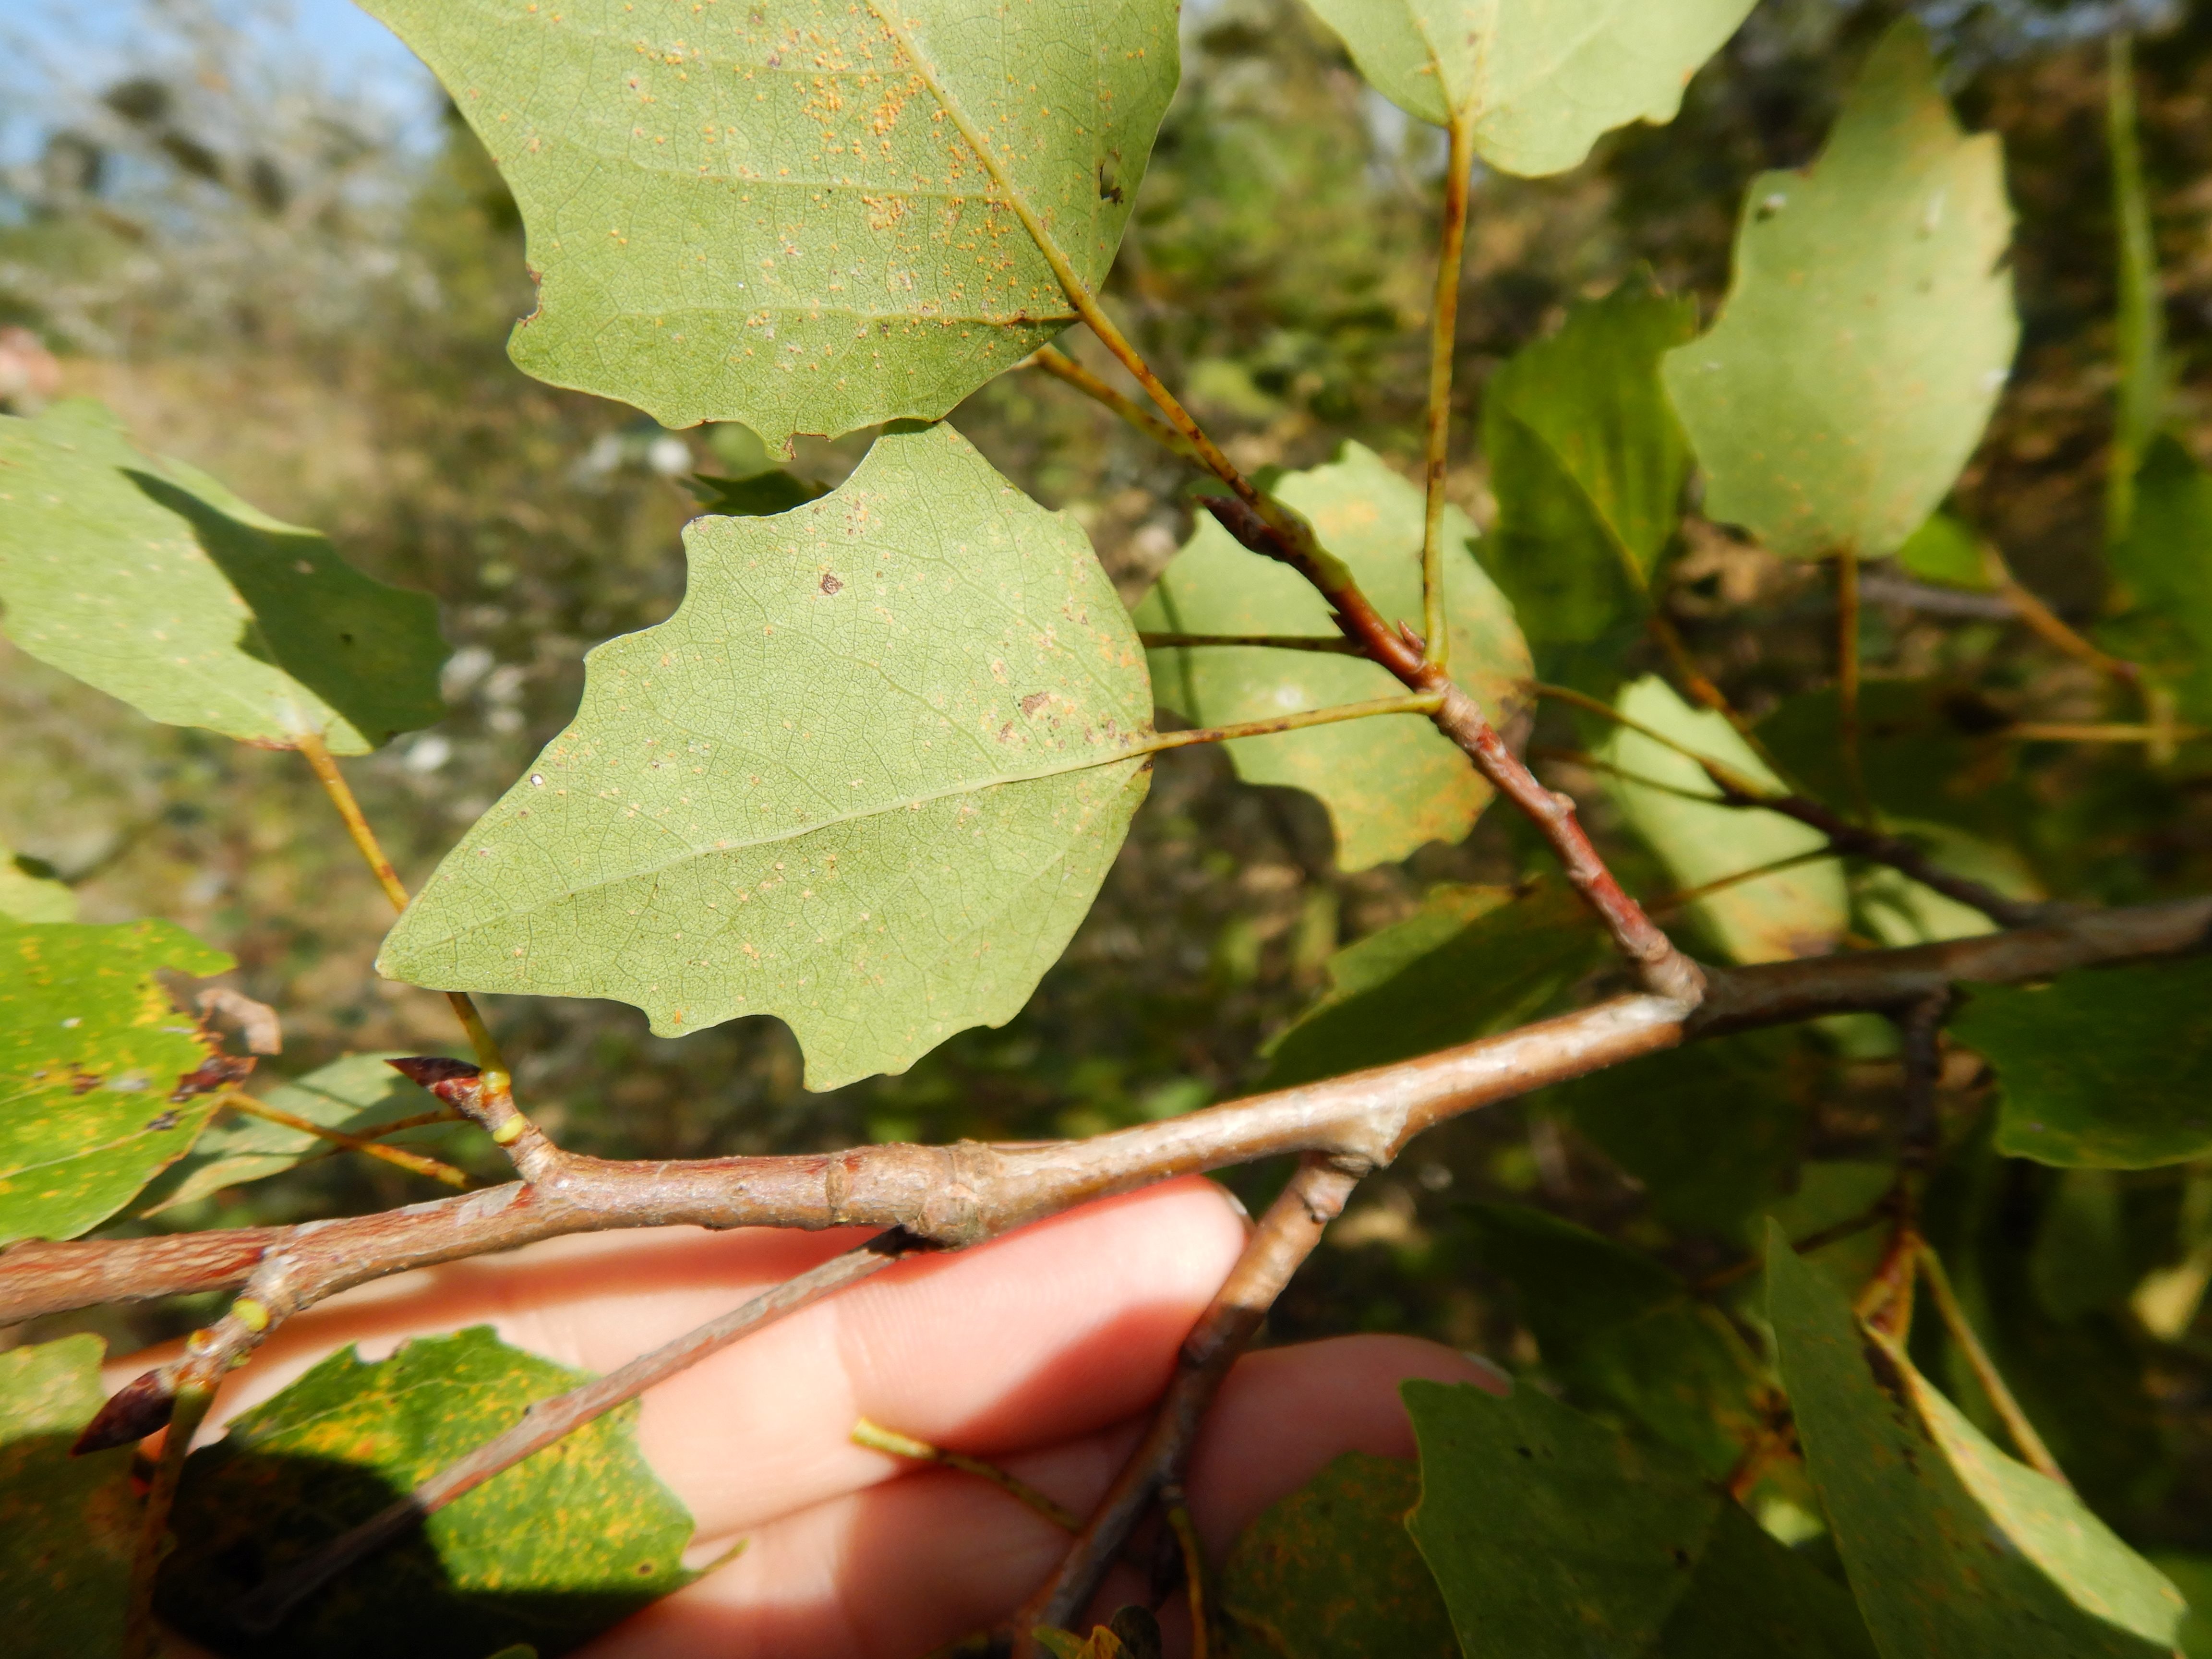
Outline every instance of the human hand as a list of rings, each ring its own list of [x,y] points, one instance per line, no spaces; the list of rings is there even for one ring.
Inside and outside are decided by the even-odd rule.
[[[747,1540],[728,1565],[617,1626],[581,1651],[586,1659],[772,1655],[777,1659],[906,1659],[1003,1618],[1042,1582],[1066,1551],[1066,1534],[994,1486],[957,1471],[917,1468],[851,1443],[858,1417],[1000,1463],[1079,1513],[1095,1504],[1133,1446],[1186,1334],[1241,1249],[1247,1225],[1212,1182],[1189,1179],[1078,1210],[960,1255],[911,1261],[726,1348],[646,1394],[638,1434],[644,1455],[696,1517],[695,1563]],[[218,1400],[218,1420],[267,1398],[331,1351],[353,1341],[376,1358],[407,1338],[490,1322],[506,1341],[574,1367],[605,1372],[866,1237],[865,1232],[669,1230],[562,1238],[518,1252],[392,1278],[335,1299],[289,1323]],[[1399,1337],[1355,1337],[1252,1353],[1233,1370],[1196,1449],[1186,1486],[1194,1521],[1217,1562],[1248,1522],[1347,1449],[1411,1458],[1415,1449],[1396,1386],[1409,1377],[1496,1385],[1496,1372],[1437,1345]],[[1125,1568],[1100,1607],[1145,1597]],[[145,1368],[143,1355],[116,1362],[117,1381]],[[1178,1611],[1165,1610],[1171,1644],[1184,1629]]]

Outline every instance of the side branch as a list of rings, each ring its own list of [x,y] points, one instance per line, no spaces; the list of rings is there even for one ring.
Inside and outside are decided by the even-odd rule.
[[[1963,981],[2019,982],[2081,967],[2197,951],[2212,945],[2212,896],[2057,916],[2033,927],[1905,949],[1860,952],[1712,972],[1706,1000],[1692,1012],[1672,999],[1633,994],[1408,1061],[1263,1095],[1080,1141],[1030,1146],[870,1146],[829,1155],[617,1164],[563,1152],[549,1176],[378,1214],[301,1224],[129,1239],[22,1243],[0,1255],[0,1323],[92,1304],[238,1287],[265,1261],[282,1260],[299,1306],[388,1273],[505,1249],[566,1233],[667,1225],[903,1228],[934,1243],[959,1245],[1087,1201],[1168,1178],[1286,1153],[1315,1152],[1382,1167],[1414,1136],[1445,1119],[1692,1040],[1843,1012],[1899,1010]]]

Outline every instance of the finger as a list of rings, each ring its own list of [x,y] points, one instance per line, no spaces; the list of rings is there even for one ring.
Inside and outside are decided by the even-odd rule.
[[[1241,1249],[1245,1226],[1218,1187],[1188,1180],[1067,1213],[967,1253],[912,1261],[753,1335],[647,1392],[638,1435],[647,1459],[691,1510],[706,1540],[891,1476],[899,1464],[849,1443],[858,1416],[986,1455],[1079,1436],[1135,1412],[1164,1385],[1177,1346]],[[809,1238],[756,1230],[720,1234],[671,1228],[653,1233],[573,1239],[406,1277],[333,1302],[292,1322],[221,1403],[228,1414],[267,1396],[319,1357],[352,1341],[374,1358],[410,1336],[491,1322],[504,1340],[565,1364],[602,1372],[690,1329],[861,1237]]]
[[[736,1659],[904,1659],[1001,1620],[1035,1589],[1066,1554],[1068,1535],[995,1488],[973,1478],[934,1469],[840,1496],[751,1531],[742,1554],[724,1569],[630,1620],[586,1650],[582,1659],[684,1659],[707,1651]],[[1397,1389],[1409,1377],[1498,1386],[1495,1369],[1435,1345],[1401,1337],[1352,1337],[1247,1356],[1229,1377],[1191,1469],[1190,1502],[1217,1562],[1246,1523],[1346,1450],[1410,1457],[1413,1439]],[[1053,1449],[1003,1460],[1011,1471],[1081,1513],[1097,1503],[1137,1439],[1142,1425],[1132,1421]],[[1146,1597],[1138,1575],[1125,1567],[1110,1580],[1098,1608]]]

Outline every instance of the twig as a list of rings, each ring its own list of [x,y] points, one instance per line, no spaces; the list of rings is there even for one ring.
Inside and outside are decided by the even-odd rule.
[[[1948,990],[1916,999],[1894,1017],[1899,1035],[1904,1079],[1902,1096],[1903,1112],[1899,1129],[1901,1178],[1909,1182],[1923,1176],[1933,1165],[1939,1146],[1941,1127],[1936,1097],[1942,1072],[1941,1028],[1953,998]]]
[[[1268,1310],[1337,1215],[1366,1167],[1309,1155],[1261,1220],[1229,1277],[1182,1346],[1176,1370],[1149,1431],[1077,1539],[1056,1573],[1016,1613],[1012,1630],[1016,1655],[1035,1656],[1036,1626],[1071,1627],[1090,1602],[1131,1530],[1164,1487],[1180,1481],[1200,1425],[1231,1364],[1259,1328]]]
[[[1473,123],[1466,112],[1455,108],[1447,123],[1448,147],[1440,246],[1432,307],[1425,457],[1425,508],[1422,560],[1425,657],[1439,671],[1449,666],[1449,631],[1443,581],[1443,524],[1459,291],[1474,154]]]
[[[2025,1461],[2039,1473],[2070,1490],[2070,1482],[2027,1416],[1966,1318],[1937,1254],[1923,1240],[1918,1249],[1918,1264],[1946,1329],[1968,1363],[1984,1394]]]
[[[1764,763],[1779,776],[1788,776],[1788,769],[1771,750],[1750,720],[1737,709],[1717,685],[1698,666],[1679,630],[1660,606],[1655,604],[1648,617],[1648,627],[1693,699],[1725,719]],[[1626,562],[1641,583],[1643,573],[1607,520],[1607,532],[1615,541]]]
[[[432,1476],[407,1495],[241,1597],[232,1610],[236,1626],[251,1635],[265,1635],[276,1630],[301,1601],[349,1566],[510,1467],[744,1336],[875,1273],[927,1245],[896,1230],[832,1259],[596,1380],[527,1407],[520,1423]]]
[[[857,1419],[848,1436],[854,1443],[895,1456],[958,1470],[991,1483],[1064,1531],[1073,1534],[1080,1530],[1083,1518],[997,1464],[964,1454],[947,1450],[882,1426],[864,1417]]]
[[[1138,754],[1273,734],[1376,716],[1397,714],[1433,714],[1441,702],[1441,694],[1427,693],[1334,706],[1249,722],[1155,734],[1115,752],[1114,760]]]
[[[1343,637],[1261,635],[1221,635],[1164,632],[1140,632],[1139,641],[1147,649],[1217,647],[1243,647],[1363,656],[1366,653],[1354,642]]]
[[[146,1498],[131,1564],[120,1651],[123,1659],[157,1659],[161,1644],[154,1618],[154,1597],[158,1572],[170,1547],[168,1522],[191,1442],[212,1404],[222,1373],[221,1366],[198,1365],[177,1391],[175,1407]]]
[[[311,1119],[270,1106],[240,1091],[226,1091],[217,1102],[219,1107],[311,1134],[344,1150],[358,1152],[457,1188],[467,1188],[470,1178],[462,1171],[441,1160],[314,1122]],[[391,1133],[402,1125],[379,1126],[379,1133]],[[424,1115],[432,1121],[445,1120],[447,1113]]]
[[[1059,380],[1097,401],[1136,429],[1182,458],[1204,464],[1198,452],[1183,435],[1115,387],[1052,346],[1041,347],[1017,367],[1029,366]]]
[[[1204,1552],[1179,1480],[1162,1486],[1159,1501],[1182,1555],[1192,1630],[1191,1659],[1209,1659],[1212,1633],[1207,1589],[1208,1575]]]
[[[1687,1042],[1839,1012],[1894,1009],[1962,981],[2023,982],[2076,968],[2192,953],[2212,945],[2212,896],[2133,907],[2059,913],[2034,926],[1926,945],[1715,970],[1705,1004],[1690,1014],[1668,998],[1628,995],[1405,1062],[1240,1100],[1079,1141],[1015,1146],[877,1145],[829,1154],[628,1164],[564,1153],[558,1178],[534,1187],[518,1182],[390,1212],[289,1227],[261,1227],[131,1238],[22,1242],[0,1255],[0,1323],[100,1304],[236,1288],[254,1279],[301,1307],[383,1275],[578,1232],[665,1225],[899,1226],[948,1246],[1175,1176],[1307,1151],[1387,1165],[1413,1137],[1449,1118]],[[168,1410],[165,1392],[137,1407],[136,1438],[160,1426]]]
[[[2105,675],[2140,689],[2143,683],[2139,665],[2106,653],[2065,622],[2015,577],[1999,548],[1985,538],[1978,544],[1985,571],[2002,598],[2010,604],[2018,618],[2050,645]]]
[[[2017,740],[2089,743],[2170,744],[2201,739],[2212,733],[2207,728],[2157,724],[2051,723],[2021,722],[2007,727],[2002,735]]]

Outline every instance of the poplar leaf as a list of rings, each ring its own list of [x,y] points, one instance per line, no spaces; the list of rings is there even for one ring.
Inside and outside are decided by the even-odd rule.
[[[2100,630],[2105,644],[2142,663],[2149,672],[2175,693],[2177,708],[2186,720],[2212,722],[2212,477],[2172,436],[2154,438],[2134,483],[2128,530],[2108,550],[2108,561],[2120,614]]]
[[[238,1114],[207,1129],[187,1154],[152,1184],[133,1207],[133,1214],[153,1215],[233,1187],[273,1176],[334,1150],[331,1141],[277,1122]],[[304,1076],[282,1082],[260,1095],[264,1104],[356,1136],[370,1134],[382,1124],[441,1109],[439,1100],[393,1070],[382,1054],[346,1055]],[[408,1146],[419,1130],[386,1139],[385,1145]]]
[[[1477,152],[1501,171],[1528,177],[1556,173],[1577,166],[1602,133],[1637,119],[1662,124],[1674,118],[1690,75],[1724,43],[1751,9],[1752,0],[1308,0],[1313,9],[1341,37],[1368,82],[1407,112],[1440,126],[1457,117],[1472,124]]]
[[[634,1442],[639,1403],[628,1402],[460,1498],[307,1600],[270,1636],[244,1637],[229,1626],[235,1600],[480,1444],[517,1425],[529,1405],[582,1383],[585,1375],[501,1343],[486,1325],[446,1336],[412,1339],[384,1361],[365,1362],[349,1347],[322,1361],[274,1397],[232,1419],[223,1437],[191,1455],[173,1521],[179,1542],[158,1579],[157,1609],[180,1629],[237,1659],[316,1655],[319,1659],[477,1659],[518,1642],[559,1654],[694,1578],[680,1562],[692,1531],[691,1516],[652,1472]]]
[[[1639,617],[1647,607],[1646,589],[1678,520],[1678,501],[1689,465],[1687,443],[1659,381],[1660,356],[1695,333],[1695,302],[1661,295],[1648,279],[1627,281],[1604,300],[1576,304],[1559,333],[1525,347],[1493,375],[1483,395],[1483,441],[1498,513],[1494,532],[1478,544],[1478,555],[1510,597],[1523,629],[1538,641],[1580,642],[1595,639],[1623,617]]]
[[[1826,838],[1806,825],[1759,809],[1705,805],[1689,796],[1717,796],[1718,790],[1695,760],[1625,726],[1618,729],[1603,752],[1622,775],[1608,777],[1608,788],[1631,826],[1649,844],[1682,889],[1695,889],[1820,848]],[[1841,864],[1828,857],[1730,884],[1693,901],[1691,908],[1734,960],[1752,963],[1823,954],[1833,946],[1848,921],[1848,896]],[[1690,708],[1664,681],[1650,675],[1624,689],[1617,702],[1621,714],[1778,792],[1782,784],[1723,716]]]
[[[1716,324],[1704,337],[1668,354],[1662,372],[1705,474],[1708,516],[1748,527],[1773,552],[1808,559],[1850,550],[1868,559],[1894,552],[1941,503],[1975,446],[2007,376],[2019,337],[2008,273],[2000,267],[2012,228],[1996,137],[1963,135],[1939,88],[1924,32],[1908,18],[1885,33],[1854,82],[1825,149],[1806,172],[1760,173],[1753,181],[1740,219],[1731,289]]]
[[[77,1457],[70,1445],[106,1399],[99,1377],[103,1344],[96,1335],[79,1334],[0,1352],[0,1612],[14,1659],[98,1659],[119,1649],[130,1565],[138,1526],[139,1501],[130,1483],[133,1449],[124,1447]]]
[[[514,191],[541,283],[538,311],[514,331],[510,354],[532,375],[635,404],[669,427],[740,420],[775,446],[797,431],[833,435],[897,417],[934,418],[1067,325],[1074,311],[1014,204],[1024,206],[1085,283],[1096,289],[1110,267],[1158,125],[1178,79],[1177,9],[1171,0],[1130,0],[1079,12],[981,0],[902,0],[897,8],[795,0],[705,8],[684,0],[568,0],[533,9],[498,0],[368,0],[445,83]],[[975,147],[978,135],[1006,179],[1002,189]]]
[[[700,519],[686,528],[690,585],[671,620],[592,651],[579,715],[448,856],[387,938],[378,965],[388,976],[434,988],[616,998],[645,1009],[659,1035],[678,1036],[744,1014],[780,1014],[799,1035],[813,1090],[904,1067],[956,1030],[1012,1018],[1085,915],[1149,782],[1149,762],[1116,754],[1149,731],[1151,696],[1134,631],[1079,526],[1013,489],[949,426],[888,431],[838,491],[774,518]]]
[[[1956,1040],[1984,1054],[1997,1075],[2000,1103],[1995,1144],[2005,1154],[2063,1166],[2131,1169],[2184,1162],[2212,1153],[2212,963],[2202,960],[2067,971],[2043,988],[1978,984],[1948,1024]]]
[[[28,653],[167,724],[200,726],[258,744],[284,748],[314,732],[336,753],[361,754],[443,717],[436,679],[445,653],[432,598],[375,582],[341,561],[324,536],[268,517],[192,467],[141,453],[111,412],[89,400],[58,404],[34,421],[0,416],[0,594],[8,635]]]
[[[2185,1610],[2179,1593],[2063,1487],[1999,1453],[1897,1353],[1861,1328],[1841,1291],[1794,1253],[1780,1229],[1770,1226],[1766,1255],[1769,1307],[1781,1367],[1806,1456],[1866,1625],[1884,1659],[2148,1659],[2169,1654]]]
[[[1458,1659],[1459,1650],[1443,1601],[1404,1522],[1419,1496],[1419,1474],[1411,1462],[1355,1452],[1340,1455],[1305,1486],[1275,1503],[1241,1534],[1221,1571],[1218,1595],[1234,1633],[1230,1653],[1237,1659],[1364,1659],[1388,1654],[1394,1659]]]
[[[65,922],[76,921],[77,907],[74,890],[63,882],[42,872],[42,867],[15,854],[3,844],[0,844],[0,917],[21,922]]]
[[[1338,865],[1348,872],[1406,857],[1428,841],[1459,842],[1492,798],[1490,787],[1424,715],[1389,715],[1225,744],[1237,774],[1249,782],[1301,787],[1322,801],[1336,832]],[[1334,463],[1280,478],[1273,493],[1311,521],[1323,544],[1347,565],[1385,619],[1419,618],[1424,495],[1363,446],[1347,441]],[[1404,690],[1385,668],[1352,656],[1238,647],[1160,649],[1149,653],[1159,702],[1201,726],[1225,725],[1399,694]],[[1211,517],[1200,515],[1189,540],[1136,611],[1137,625],[1147,631],[1334,636],[1328,604],[1294,570],[1243,549]],[[1444,568],[1453,673],[1502,730],[1517,732],[1528,705],[1529,653],[1504,595],[1465,549],[1475,532],[1456,507],[1446,509]]]
[[[203,975],[223,972],[234,961],[170,924],[151,921],[118,925],[18,924],[0,918],[0,1246],[26,1237],[71,1238],[105,1220],[190,1147],[212,1109],[209,1096],[173,1101],[180,1080],[207,1060],[214,1046],[194,1019],[173,1008],[154,975],[157,968]]]

